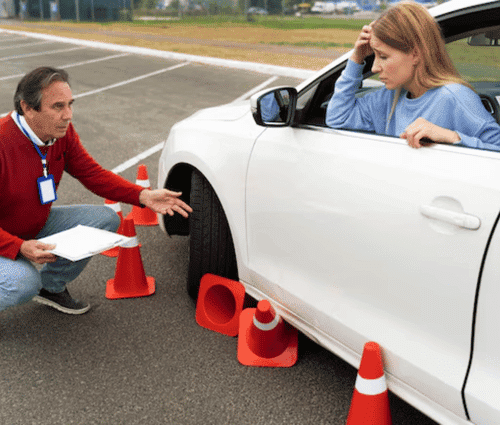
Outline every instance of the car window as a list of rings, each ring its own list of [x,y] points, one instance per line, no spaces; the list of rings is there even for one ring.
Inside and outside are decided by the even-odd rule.
[[[493,117],[500,123],[500,45],[498,45],[498,39],[492,40],[486,39],[486,43],[474,43],[470,37],[458,40],[447,44],[447,49],[457,69],[465,80],[469,82],[480,96],[484,106]],[[488,32],[500,35],[500,29],[496,29]],[[478,38],[483,37],[483,34],[478,34]],[[487,45],[490,41],[494,45]]]
[[[471,35],[446,44],[447,50],[454,64],[458,71],[465,80],[469,82],[480,96],[485,107],[492,116],[500,123],[500,45],[470,45]],[[363,88],[359,89],[358,96],[369,90],[369,86],[380,84],[377,75],[368,78],[364,81]],[[479,37],[483,32],[476,33]],[[498,29],[489,31],[498,32]]]
[[[314,82],[300,92],[297,102],[297,115],[295,120],[297,124],[315,125],[322,126],[326,126],[325,119],[327,104],[333,93],[335,82],[340,75],[345,66],[345,62],[333,70],[324,75],[318,80]]]
[[[447,49],[457,69],[465,80],[469,82],[480,96],[484,106],[491,115],[500,123],[500,45],[489,45],[470,42],[472,35],[481,36],[485,32],[481,31],[456,40],[447,44]],[[343,66],[302,92],[299,98],[297,106],[300,113],[300,123],[326,126],[324,119],[328,102],[332,94],[335,82],[343,68]],[[362,96],[367,93],[383,86],[376,75],[372,75],[369,71],[371,66],[368,62],[365,69],[367,77],[357,92],[357,96]],[[490,32],[499,33],[500,28],[489,29]],[[497,44],[495,39],[491,44]]]
[[[447,50],[457,69],[464,79],[472,83],[477,82],[487,82],[485,81],[500,83],[500,45],[494,45],[490,46],[486,45],[471,45],[471,36],[446,44]]]

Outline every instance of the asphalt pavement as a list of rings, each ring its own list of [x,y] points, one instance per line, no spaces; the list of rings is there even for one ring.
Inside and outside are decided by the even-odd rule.
[[[328,351],[300,336],[298,363],[290,368],[257,368],[240,365],[236,356],[237,340],[202,328],[195,322],[195,306],[186,293],[188,241],[185,237],[168,237],[157,227],[136,227],[145,272],[156,279],[156,293],[150,297],[116,300],[105,299],[106,282],[114,276],[117,260],[97,254],[79,277],[68,286],[72,294],[91,303],[92,309],[83,316],[69,316],[32,302],[0,312],[0,425],[148,424],[340,424],[345,422],[356,377],[356,370]],[[151,185],[155,186],[159,153],[156,148],[164,142],[172,125],[202,108],[235,101],[263,85],[297,84],[301,79],[265,73],[260,68],[242,70],[188,60],[139,55],[134,53],[37,39],[0,31],[0,113],[8,113],[13,107],[12,98],[16,85],[23,74],[40,65],[64,66],[69,73],[75,101],[73,122],[86,148],[105,167],[118,170],[127,179],[135,182],[138,163],[147,165]],[[101,204],[105,201],[89,192],[77,181],[66,174],[59,188],[57,204],[89,203]],[[432,421],[391,394],[392,423],[404,425],[431,425]],[[132,207],[121,204],[125,216]],[[144,159],[137,157],[152,149]]]

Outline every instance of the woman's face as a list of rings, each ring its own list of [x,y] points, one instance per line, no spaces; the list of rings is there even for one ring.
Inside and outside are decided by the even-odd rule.
[[[379,75],[379,79],[384,83],[387,89],[392,90],[401,87],[411,92],[416,98],[421,94],[412,92],[412,88],[417,92],[414,82],[416,66],[418,63],[418,58],[414,52],[405,53],[386,44],[372,34],[370,38],[370,46],[375,54],[375,59],[372,68],[372,72]]]

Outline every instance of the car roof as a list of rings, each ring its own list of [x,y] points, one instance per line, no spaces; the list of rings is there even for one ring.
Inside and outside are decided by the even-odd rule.
[[[498,0],[450,0],[452,1],[445,2],[440,5],[434,7],[429,9],[430,14],[435,17],[443,15],[459,10],[469,8],[474,6],[483,5],[491,3],[500,3]]]

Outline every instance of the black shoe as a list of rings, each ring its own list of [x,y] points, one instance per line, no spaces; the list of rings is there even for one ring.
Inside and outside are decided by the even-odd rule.
[[[51,293],[46,290],[42,288],[39,294],[33,298],[33,301],[49,306],[67,314],[72,314],[77,315],[85,313],[90,309],[90,305],[80,301],[73,299],[70,295],[67,289],[60,293]]]

